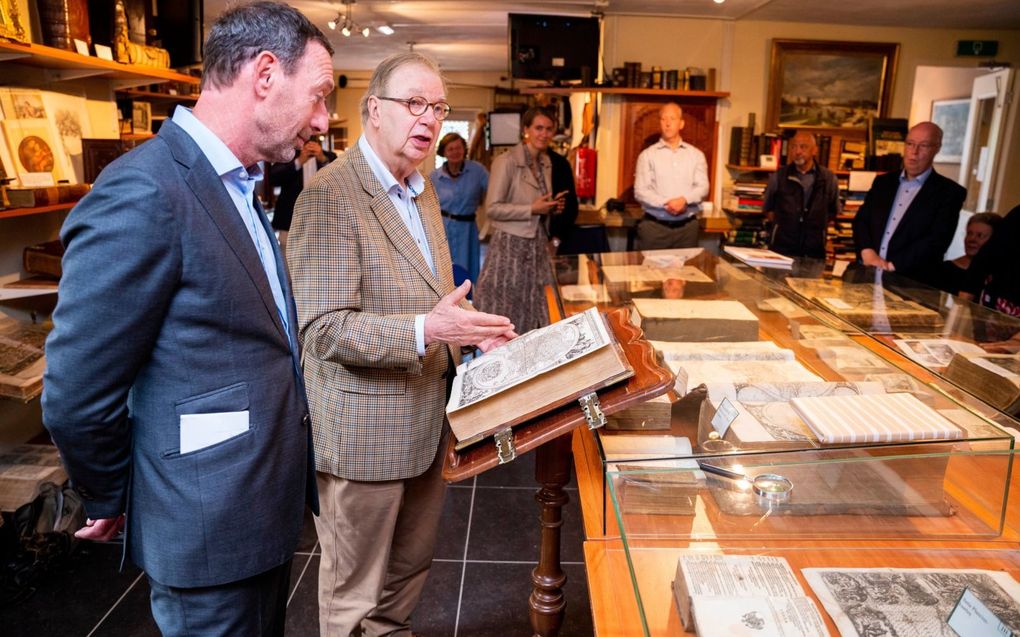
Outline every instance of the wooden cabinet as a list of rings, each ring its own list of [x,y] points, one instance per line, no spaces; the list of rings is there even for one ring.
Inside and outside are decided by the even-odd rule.
[[[627,201],[633,201],[634,172],[638,156],[644,149],[658,141],[660,136],[659,111],[663,105],[672,102],[679,104],[682,110],[685,124],[681,134],[683,140],[704,152],[709,170],[710,194],[715,181],[715,158],[718,151],[716,147],[718,124],[716,117],[716,97],[694,96],[662,90],[661,94],[625,95],[621,123],[621,149],[619,165],[619,197]]]

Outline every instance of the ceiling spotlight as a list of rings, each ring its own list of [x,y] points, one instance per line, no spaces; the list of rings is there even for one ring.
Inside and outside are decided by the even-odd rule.
[[[722,4],[726,1],[724,0],[712,0],[717,4]]]
[[[376,28],[378,32],[384,35],[390,35],[394,34],[394,29],[388,25],[383,25]]]
[[[367,26],[363,28],[361,32],[363,36],[367,38],[370,34],[370,30]]]
[[[341,32],[343,36],[348,37],[351,35],[351,30],[347,24],[346,24],[342,27]]]
[[[337,25],[337,21],[336,19],[332,19],[327,22],[328,29],[335,30]]]

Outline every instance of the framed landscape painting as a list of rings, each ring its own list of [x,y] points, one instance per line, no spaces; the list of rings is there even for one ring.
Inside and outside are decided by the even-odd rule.
[[[897,43],[869,43],[805,40],[773,40],[766,121],[766,131],[776,131],[783,128],[837,129],[866,131],[869,117],[887,117],[899,47]]]

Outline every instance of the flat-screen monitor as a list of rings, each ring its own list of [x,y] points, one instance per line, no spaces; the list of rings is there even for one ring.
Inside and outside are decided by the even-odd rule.
[[[509,51],[511,76],[516,79],[542,80],[554,84],[569,81],[579,80],[586,85],[591,85],[597,72],[598,66],[600,39],[599,18],[583,17],[509,13]]]

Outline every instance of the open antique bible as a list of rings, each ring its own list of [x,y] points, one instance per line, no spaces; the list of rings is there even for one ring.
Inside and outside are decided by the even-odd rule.
[[[527,333],[501,347],[458,366],[446,412],[459,450],[488,436],[529,420],[558,407],[633,376],[634,372],[614,334],[599,311],[594,308]]]

